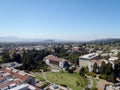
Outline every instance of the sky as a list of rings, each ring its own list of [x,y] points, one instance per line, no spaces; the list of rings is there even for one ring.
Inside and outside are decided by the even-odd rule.
[[[70,40],[90,40],[108,38],[120,38],[120,0],[0,0],[0,37],[11,36],[24,38],[45,39],[51,39]]]

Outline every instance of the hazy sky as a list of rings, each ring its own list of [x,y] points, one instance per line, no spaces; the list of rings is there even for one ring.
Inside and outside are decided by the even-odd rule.
[[[120,37],[120,0],[0,0],[0,35],[1,37],[6,36],[14,36],[18,37],[29,38],[54,39],[75,40],[88,40],[102,38],[107,38]]]

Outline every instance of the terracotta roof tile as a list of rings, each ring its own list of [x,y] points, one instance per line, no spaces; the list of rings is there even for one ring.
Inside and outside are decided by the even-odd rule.
[[[98,63],[96,64],[101,65],[102,61],[103,60],[91,60],[91,63]]]
[[[15,78],[19,78],[24,81],[25,81],[31,76],[26,74],[24,75],[19,74],[19,71],[15,72],[11,71],[14,69],[9,70],[6,68],[2,68],[2,71],[6,73],[10,73],[10,75],[11,75]]]
[[[48,60],[47,59],[51,61],[61,62],[66,61],[64,59],[60,58],[57,57],[52,55],[49,55],[45,57],[44,60]]]

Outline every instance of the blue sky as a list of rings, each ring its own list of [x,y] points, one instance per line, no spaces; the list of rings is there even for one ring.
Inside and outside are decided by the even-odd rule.
[[[88,40],[104,38],[120,38],[120,0],[0,0],[0,35],[1,37],[6,36],[13,36],[25,38],[33,38],[48,39],[52,39],[73,40]]]

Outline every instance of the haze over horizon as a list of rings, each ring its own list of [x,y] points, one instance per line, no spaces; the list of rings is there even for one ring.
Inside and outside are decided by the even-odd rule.
[[[78,41],[91,40],[97,39],[114,38],[120,38],[120,5],[120,1],[118,0],[70,0],[1,0],[0,3],[0,37],[12,37],[16,37],[34,39],[49,39],[70,40],[74,40]]]

